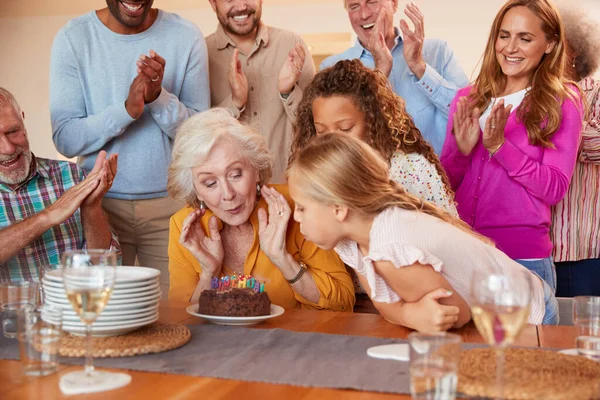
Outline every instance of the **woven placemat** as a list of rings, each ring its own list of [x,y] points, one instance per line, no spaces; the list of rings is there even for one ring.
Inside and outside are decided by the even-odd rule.
[[[580,400],[598,399],[600,395],[600,363],[593,361],[581,356],[564,355],[550,351],[520,348],[508,348],[505,355],[503,395],[505,399],[535,400],[539,399],[552,400]],[[461,352],[458,386],[458,392],[471,396],[495,398],[496,394],[496,359],[494,350],[490,348],[479,348]]]
[[[108,337],[96,337],[92,338],[93,344],[93,357],[98,358],[132,356],[162,352],[174,349],[188,343],[191,338],[191,333],[188,327],[184,325],[155,323],[123,335]],[[84,337],[67,334],[61,340],[60,355],[64,357],[85,357],[86,338]]]

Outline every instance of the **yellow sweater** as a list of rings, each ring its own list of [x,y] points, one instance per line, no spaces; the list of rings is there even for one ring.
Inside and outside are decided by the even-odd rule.
[[[273,303],[286,308],[324,309],[352,312],[355,300],[353,283],[350,276],[341,260],[333,250],[326,251],[319,248],[313,243],[306,240],[300,231],[300,225],[291,218],[288,224],[286,241],[287,251],[297,260],[305,263],[321,295],[318,303],[311,302],[295,292],[280,271],[260,248],[258,232],[258,221],[257,210],[261,208],[268,209],[267,203],[261,198],[258,202],[249,219],[254,229],[254,239],[244,264],[244,274],[252,276],[265,284],[265,289]],[[179,243],[183,222],[188,215],[194,210],[190,207],[185,207],[172,216],[170,221],[169,256],[170,287],[169,300],[189,301],[198,283],[202,267],[196,258]],[[284,196],[293,210],[294,206],[286,185],[272,185],[276,190]],[[205,234],[208,235],[208,220],[214,214],[208,209],[201,221]],[[223,265],[221,275],[233,275],[232,270]],[[218,225],[222,227],[221,220]]]

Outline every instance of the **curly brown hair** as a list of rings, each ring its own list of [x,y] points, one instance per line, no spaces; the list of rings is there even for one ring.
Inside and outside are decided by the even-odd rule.
[[[305,90],[297,111],[297,117],[294,127],[294,137],[291,150],[290,163],[312,138],[317,136],[312,110],[314,100],[321,97],[342,96],[349,98],[364,116],[367,130],[363,135],[365,142],[380,153],[389,164],[394,152],[399,150],[407,154],[414,153],[422,155],[435,167],[449,196],[453,199],[453,193],[448,179],[432,147],[422,136],[410,115],[406,112],[404,100],[393,92],[386,77],[380,71],[373,71],[364,66],[359,60],[341,60],[334,65],[317,73],[314,78]]]

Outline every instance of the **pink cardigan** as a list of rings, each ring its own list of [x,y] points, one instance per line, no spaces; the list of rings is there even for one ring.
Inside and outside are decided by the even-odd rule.
[[[470,155],[466,156],[459,152],[452,130],[453,121],[458,99],[469,94],[471,86],[459,91],[451,104],[445,142],[441,157],[441,162],[447,173],[456,195],[460,217],[477,231],[495,241],[498,247],[513,259],[545,258],[551,255],[552,245],[549,234],[551,220],[550,207],[562,199],[568,188],[576,160],[582,127],[583,107],[567,99],[562,103],[562,121],[560,129],[550,138],[556,149],[546,148],[529,144],[525,126],[517,121],[516,112],[511,112],[505,128],[506,143],[491,157],[480,139]]]

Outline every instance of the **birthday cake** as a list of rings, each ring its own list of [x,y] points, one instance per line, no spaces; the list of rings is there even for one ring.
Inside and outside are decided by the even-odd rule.
[[[228,280],[214,278],[210,289],[202,292],[199,299],[198,313],[206,315],[243,317],[269,315],[271,302],[269,296],[264,290],[264,285],[254,281],[254,279],[227,279]]]

